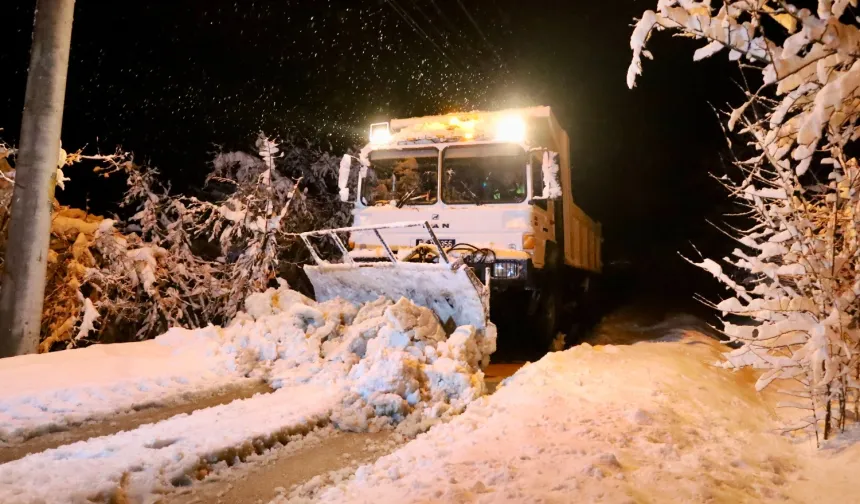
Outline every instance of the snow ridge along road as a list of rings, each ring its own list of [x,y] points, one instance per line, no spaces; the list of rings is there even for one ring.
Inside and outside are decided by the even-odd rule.
[[[173,349],[156,340],[136,343],[95,346],[69,351],[0,359],[0,383],[13,384],[0,389],[0,441],[11,443],[49,432],[61,431],[88,421],[101,419],[150,406],[182,403],[185,398],[232,385],[239,385],[241,381],[251,382],[234,373],[226,373],[203,360],[179,358],[173,354]]]
[[[209,466],[221,461],[241,460],[254,453],[258,454],[297,433],[305,433],[328,422],[333,409],[341,402],[342,394],[316,385],[304,385],[281,390],[179,416],[154,424],[145,425],[131,431],[75,443],[43,452],[0,466],[0,502],[85,502],[89,500],[100,502],[117,501],[146,502],[151,494],[190,484],[207,473]]]
[[[142,425],[159,422],[181,414],[189,414],[197,410],[229,403],[239,399],[249,398],[257,394],[271,393],[273,391],[264,381],[241,381],[236,385],[230,385],[222,389],[206,391],[198,394],[182,394],[180,401],[142,407],[128,412],[115,414],[106,419],[89,421],[80,425],[70,426],[64,430],[37,435],[22,442],[12,443],[0,443],[0,464],[13,461],[34,453],[93,438],[111,435],[120,432],[134,429]]]

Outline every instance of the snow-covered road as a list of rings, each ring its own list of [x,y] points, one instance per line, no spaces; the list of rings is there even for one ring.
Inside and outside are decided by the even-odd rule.
[[[338,406],[342,398],[340,391],[316,385],[303,385],[196,411],[189,415],[180,415],[158,423],[145,425],[133,430],[71,444],[32,455],[0,466],[0,502],[73,502],[123,500],[146,502],[147,496],[167,490],[171,487],[189,484],[219,462],[245,458],[252,453],[260,453],[296,434],[304,434],[328,422],[334,408]]]
[[[664,341],[615,346],[584,344],[524,366],[493,366],[482,372],[476,367],[484,355],[479,334],[465,326],[446,338],[435,317],[407,302],[379,302],[357,307],[344,303],[316,304],[289,291],[269,292],[248,304],[251,309],[228,328],[170,332],[155,343],[171,350],[165,359],[206,361],[208,374],[268,382],[278,390],[209,407],[75,443],[44,450],[0,464],[0,503],[70,502],[190,503],[199,502],[347,503],[404,502],[791,502],[802,503],[855,502],[851,484],[860,464],[860,435],[848,436],[818,452],[811,440],[779,436],[774,397],[754,393],[754,371],[732,372],[713,365],[727,349],[711,338],[667,324],[647,324],[643,331]],[[99,384],[83,388],[73,380],[60,386],[29,389],[36,396],[62,394],[57,388],[89,391],[85,397],[99,397]],[[109,404],[68,401],[74,419],[110,410]],[[8,415],[27,402],[19,397],[0,405]],[[35,442],[42,427],[30,423]],[[56,408],[47,419],[64,418]],[[13,438],[2,449],[22,445]],[[71,437],[87,425],[68,431]]]
[[[229,468],[222,467],[206,479],[190,487],[176,489],[164,497],[164,502],[172,504],[199,504],[207,502],[221,502],[233,504],[254,504],[264,502],[284,494],[292,487],[304,484],[304,488],[325,486],[351,477],[355,470],[363,464],[371,463],[400,447],[410,439],[402,435],[385,431],[376,433],[352,433],[340,432],[330,426],[313,432],[306,436],[275,448],[259,456],[252,456],[243,464]],[[492,394],[500,382],[514,374],[523,364],[491,364],[484,370],[488,393]]]
[[[392,432],[366,433],[341,432],[327,423],[327,415],[303,418],[289,418],[290,411],[309,411],[295,389],[283,390],[267,396],[263,387],[227,388],[204,401],[157,407],[117,420],[82,425],[61,433],[35,437],[27,443],[0,446],[0,464],[0,486],[12,491],[2,494],[3,502],[53,502],[60,491],[72,501],[88,498],[125,498],[132,502],[145,502],[147,495],[165,502],[184,504],[221,501],[236,504],[266,501],[316,477],[319,484],[347,477],[361,464],[371,462],[402,445],[408,438]],[[492,390],[501,380],[514,373],[521,365],[492,365],[486,369],[488,389]],[[134,470],[145,465],[164,476],[157,479],[140,478]],[[312,399],[314,407],[325,403],[324,391]],[[46,471],[47,477],[39,479],[28,477],[35,470]],[[73,443],[99,437],[100,428],[111,433],[87,443]],[[27,453],[16,453],[21,447],[36,455],[19,462]],[[142,419],[155,419],[160,421],[140,427]],[[249,431],[245,425],[264,427],[263,431]],[[244,462],[230,468],[226,459]],[[242,400],[253,391],[258,395],[254,399]],[[271,433],[280,422],[282,430]],[[223,406],[211,407],[221,401],[227,402]],[[200,455],[197,460],[184,454]],[[289,401],[281,397],[288,393]]]
[[[0,387],[0,442],[14,442],[48,432],[63,430],[89,421],[111,417],[153,405],[167,405],[187,402],[189,398],[206,394],[210,391],[257,381],[213,367],[206,359],[187,358],[174,354],[174,349],[157,341],[145,341],[137,343],[94,346],[72,351],[23,356],[0,361],[0,383],[15,385]]]
[[[313,480],[325,484],[350,476],[358,466],[371,462],[403,445],[404,439],[399,435],[391,432],[367,433],[346,433],[327,427],[312,432],[305,436],[291,440],[288,444],[248,458],[245,463],[231,467],[217,466],[207,478],[191,486],[178,488],[163,497],[164,504],[201,504],[205,503],[254,504],[266,502],[286,493],[291,487]]]
[[[229,403],[239,399],[249,398],[257,394],[271,393],[272,389],[265,382],[252,380],[241,382],[218,389],[195,393],[184,394],[174,402],[162,403],[152,403],[147,407],[139,408],[123,413],[118,413],[102,419],[89,421],[78,425],[70,425],[63,429],[34,436],[23,441],[8,443],[0,443],[0,464],[17,460],[31,454],[93,438],[111,435],[123,431],[131,430],[146,424],[159,422],[181,414],[189,414],[197,410]]]
[[[219,461],[230,464],[288,442],[291,436],[329,425],[346,432],[371,432],[394,428],[408,437],[455,416],[486,391],[479,364],[495,349],[495,333],[485,328],[463,325],[447,335],[435,314],[404,299],[394,302],[383,298],[359,306],[337,299],[320,304],[284,287],[248,297],[245,310],[227,328],[174,329],[152,341],[0,360],[0,371],[27,385],[4,389],[0,402],[4,422],[0,437],[8,462],[0,465],[0,503],[103,501],[121,499],[150,503],[156,495],[206,476]],[[130,429],[56,447],[43,433],[67,428],[66,440],[95,425],[103,427],[111,416],[151,406],[170,407],[203,391],[219,395],[230,385],[262,381],[278,390],[183,414]],[[41,443],[46,451],[28,449]]]

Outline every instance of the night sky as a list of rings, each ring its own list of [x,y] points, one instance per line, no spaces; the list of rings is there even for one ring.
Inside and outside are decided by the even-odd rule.
[[[197,0],[77,1],[63,131],[64,146],[113,151],[117,144],[156,165],[178,189],[200,184],[215,145],[249,149],[258,129],[280,136],[292,131],[336,154],[363,142],[370,121],[454,111],[540,104],[552,106],[571,136],[574,194],[577,203],[604,225],[606,261],[627,260],[653,290],[689,295],[712,286],[706,275],[683,263],[676,251],[692,252],[691,242],[712,255],[723,254],[725,245],[704,220],[719,220],[728,207],[722,189],[707,176],[708,171],[722,172],[725,147],[711,104],[720,107],[740,93],[728,77],[733,68],[722,58],[694,65],[691,54],[700,43],[658,35],[651,44],[656,60],[648,63],[635,91],[625,85],[632,20],[657,0],[603,2],[523,0]],[[5,0],[0,53],[0,123],[2,139],[15,144],[21,119],[35,0]],[[111,191],[90,180],[75,185],[75,172],[67,194],[59,193],[61,201],[108,211]]]

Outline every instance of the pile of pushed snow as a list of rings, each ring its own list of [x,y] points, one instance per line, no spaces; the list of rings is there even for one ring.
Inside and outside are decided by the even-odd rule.
[[[421,425],[458,412],[485,391],[480,366],[495,349],[495,333],[491,324],[486,332],[465,325],[447,336],[434,313],[409,301],[380,299],[359,306],[337,298],[320,304],[284,286],[248,297],[245,312],[238,315],[227,328],[211,326],[193,330],[175,328],[151,341],[95,346],[55,353],[0,359],[0,381],[16,385],[0,389],[0,442],[16,442],[34,435],[140,408],[180,401],[191,393],[212,393],[243,380],[267,380],[275,389],[304,384],[322,384],[340,391],[345,400],[335,413],[335,424],[345,430],[373,430],[409,419],[402,427]]]
[[[335,411],[332,419],[338,428],[346,430],[375,430],[404,422],[402,429],[422,429],[437,420],[460,412],[471,402],[485,393],[481,364],[495,349],[495,334],[492,324],[487,331],[478,331],[474,326],[461,326],[448,336],[434,312],[404,298],[394,301],[383,298],[357,306],[340,298],[318,303],[299,293],[283,287],[248,297],[245,312],[240,314],[225,328],[211,327],[196,330],[174,329],[155,339],[159,344],[172,347],[175,356],[208,361],[211,368],[265,379],[275,388],[321,383],[344,392],[343,405]]]
[[[583,345],[564,352],[551,353],[535,364],[527,364],[490,396],[475,402],[450,422],[437,425],[393,453],[357,469],[349,479],[321,489],[315,480],[294,489],[289,497],[273,501],[338,503],[427,502],[793,502],[796,485],[810,484],[802,474],[806,460],[814,456],[814,443],[799,445],[777,435],[772,405],[749,389],[752,373],[733,373],[710,365],[724,348],[704,338],[667,343],[641,343],[625,347]],[[857,462],[840,470],[842,477],[857,473]],[[826,496],[828,483],[817,482],[818,496]]]

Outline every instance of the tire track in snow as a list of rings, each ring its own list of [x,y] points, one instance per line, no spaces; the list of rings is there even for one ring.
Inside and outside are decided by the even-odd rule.
[[[359,466],[372,463],[399,448],[412,439],[387,431],[372,433],[360,433],[340,432],[330,426],[311,433],[301,439],[273,449],[261,456],[252,456],[248,463],[228,468],[221,466],[201,481],[187,488],[178,489],[165,496],[158,504],[198,504],[207,503],[254,504],[268,501],[280,495],[285,495],[294,487],[325,486],[352,475]],[[489,395],[493,393],[501,381],[511,376],[522,367],[524,363],[491,363],[484,371],[484,378]]]
[[[266,502],[285,493],[293,486],[313,480],[326,481],[330,474],[350,474],[361,464],[369,463],[395,450],[408,440],[390,431],[371,433],[358,433],[340,432],[330,426],[312,432],[301,438],[271,450],[261,456],[252,456],[246,463],[228,468],[223,465],[216,467],[214,471],[202,481],[186,488],[179,489],[165,496],[158,504],[195,504],[210,503],[251,504]]]
[[[187,485],[206,476],[211,466],[223,461],[230,465],[253,454],[259,454],[279,443],[286,444],[294,435],[303,434],[327,424],[333,409],[342,401],[342,394],[323,387],[307,385],[294,387],[180,415],[158,423],[145,425],[133,430],[79,442],[35,454],[0,466],[0,502],[11,504],[15,503],[96,501],[137,502],[147,495],[167,491],[176,486]]]
[[[81,441],[115,434],[119,432],[132,430],[143,425],[162,421],[181,414],[189,414],[197,410],[230,403],[235,400],[249,398],[257,394],[272,393],[272,389],[267,383],[254,381],[225,387],[223,389],[200,393],[191,393],[174,403],[158,404],[134,409],[132,412],[118,414],[110,418],[72,426],[67,430],[52,432],[30,438],[24,441],[0,446],[0,464],[11,462],[29,455]]]

